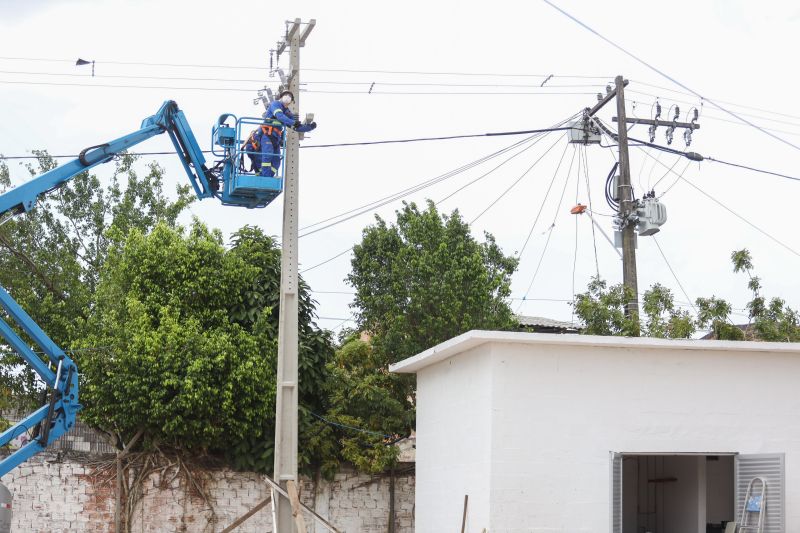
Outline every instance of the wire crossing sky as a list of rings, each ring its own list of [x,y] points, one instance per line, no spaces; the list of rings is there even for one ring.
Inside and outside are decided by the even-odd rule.
[[[523,2],[496,0],[488,17],[503,28],[502,46],[485,42],[487,5],[473,0],[434,3],[409,0],[401,12],[376,2],[353,0],[346,8],[318,0],[272,6],[259,22],[261,41],[237,48],[235,54],[196,34],[220,8],[209,0],[123,3],[77,0],[68,3],[31,2],[0,5],[0,101],[4,102],[0,146],[14,184],[28,179],[33,149],[66,156],[137,129],[168,98],[179,102],[202,146],[210,146],[210,128],[222,113],[259,117],[264,107],[254,101],[265,87],[277,88],[277,75],[270,76],[269,50],[284,31],[284,20],[316,18],[314,38],[304,49],[300,99],[301,113],[313,113],[320,127],[302,142],[299,224],[305,233],[300,248],[301,268],[319,303],[320,323],[331,328],[350,325],[352,289],[345,284],[351,249],[376,214],[390,223],[401,203],[435,201],[440,212],[470,221],[476,240],[488,231],[507,254],[521,258],[512,282],[513,305],[522,313],[570,321],[572,296],[599,272],[611,285],[620,279],[619,255],[605,238],[613,232],[611,210],[603,203],[605,182],[616,155],[613,139],[599,147],[569,148],[564,131],[538,132],[593,105],[618,73],[632,81],[626,90],[629,117],[652,118],[656,100],[667,110],[700,111],[700,127],[687,147],[680,136],[668,145],[661,126],[652,146],[633,142],[631,167],[637,195],[654,188],[670,214],[657,239],[639,238],[638,267],[642,290],[656,282],[669,286],[688,308],[691,297],[718,295],[741,309],[749,294],[743,281],[729,269],[730,251],[750,248],[766,294],[784,296],[793,307],[800,307],[793,274],[800,265],[793,210],[777,201],[797,197],[799,115],[796,110],[796,74],[776,50],[791,50],[800,28],[799,8],[793,2],[774,0],[768,8],[741,0],[636,2],[632,0]],[[235,213],[202,201],[192,204],[182,223],[189,224],[193,216],[228,235],[248,223],[279,237],[281,200],[267,209]],[[137,170],[144,173],[153,160],[165,170],[167,192],[182,183],[183,170],[167,138],[142,144]],[[170,43],[158,38],[141,40],[140,27],[152,27],[152,12],[172,22]],[[589,206],[591,219],[569,214],[574,202]],[[98,178],[106,184],[115,170],[113,162],[97,169]],[[648,140],[646,128],[632,126],[631,138]],[[612,125],[613,105],[601,111],[599,119]],[[77,58],[95,62],[95,78],[90,67],[74,65]],[[700,164],[683,156],[688,151],[704,155]],[[589,32],[552,6],[591,26]],[[481,132],[519,134],[507,140]],[[598,35],[620,44],[600,47]],[[408,39],[409,28],[425,39]],[[287,70],[286,56],[274,64]]]

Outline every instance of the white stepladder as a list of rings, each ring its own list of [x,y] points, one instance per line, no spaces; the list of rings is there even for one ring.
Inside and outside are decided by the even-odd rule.
[[[746,492],[739,526],[737,531],[743,533],[750,531],[758,533],[763,533],[767,491],[767,484],[765,479],[760,477],[755,477],[750,482]]]

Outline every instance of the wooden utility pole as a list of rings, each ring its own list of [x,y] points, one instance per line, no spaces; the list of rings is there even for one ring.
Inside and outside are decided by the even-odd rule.
[[[299,134],[286,127],[287,140],[284,167],[284,208],[283,217],[277,373],[276,422],[274,453],[274,477],[282,489],[281,497],[275,499],[277,525],[272,529],[278,533],[297,533],[295,521],[297,515],[287,494],[291,494],[298,479],[298,358],[299,346],[298,323],[299,303],[298,258],[299,176]],[[279,48],[279,54],[288,47],[290,58],[290,70],[287,87],[295,98],[290,110],[297,114],[300,97],[300,69],[299,52],[315,23],[314,19],[303,28],[300,19],[296,19],[290,24],[285,40]]]
[[[629,216],[635,207],[632,192],[630,173],[630,167],[624,88],[625,84],[622,76],[616,76],[615,82],[618,124],[619,175],[617,195],[619,199],[619,217],[623,224],[621,229],[622,237],[623,285],[632,291],[632,299],[627,303],[626,312],[629,318],[637,319],[639,315],[638,296],[638,285],[636,263],[636,236],[634,224],[630,222]]]

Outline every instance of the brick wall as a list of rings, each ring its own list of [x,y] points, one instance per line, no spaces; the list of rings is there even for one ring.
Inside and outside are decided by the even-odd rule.
[[[115,500],[113,471],[102,470],[100,456],[61,451],[40,454],[3,477],[2,481],[14,494],[12,531],[37,533],[64,532],[113,532],[113,517]],[[269,486],[258,474],[235,472],[223,468],[203,471],[206,478],[204,490],[209,497],[209,503],[182,485],[179,479],[169,474],[162,480],[157,473],[145,482],[145,494],[135,513],[133,531],[144,533],[166,532],[217,533],[269,495]],[[301,500],[346,533],[386,533],[388,529],[390,482],[389,476],[372,477],[344,469],[331,481],[321,481],[317,484],[308,479],[302,479]],[[397,533],[412,533],[414,528],[414,470],[404,469],[395,476],[395,524]],[[271,531],[271,509],[268,505],[235,531],[243,533]],[[321,526],[315,527],[311,517],[306,515],[309,533],[320,533],[327,530]]]

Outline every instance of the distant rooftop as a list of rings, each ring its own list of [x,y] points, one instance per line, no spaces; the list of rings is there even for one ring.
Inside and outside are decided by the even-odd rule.
[[[516,315],[515,317],[522,328],[536,332],[549,333],[577,333],[581,328],[579,326],[569,322],[561,321],[543,317]]]

